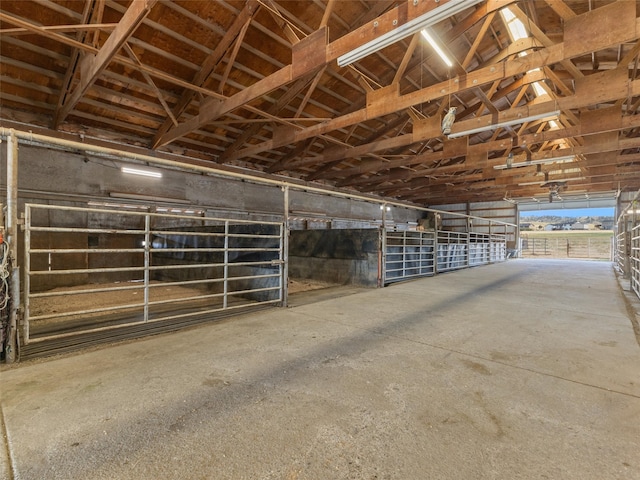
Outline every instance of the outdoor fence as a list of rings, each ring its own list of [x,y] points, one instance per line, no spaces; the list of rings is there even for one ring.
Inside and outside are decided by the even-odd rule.
[[[613,260],[613,239],[612,235],[604,235],[599,232],[593,235],[585,234],[561,236],[553,235],[545,236],[521,234],[521,256],[530,258],[534,257],[588,259],[593,260]]]

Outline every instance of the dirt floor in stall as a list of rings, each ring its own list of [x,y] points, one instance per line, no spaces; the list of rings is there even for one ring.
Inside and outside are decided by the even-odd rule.
[[[142,305],[144,292],[142,282],[117,282],[113,283],[82,285],[71,287],[63,287],[47,290],[47,294],[60,293],[60,295],[30,299],[30,316],[59,314],[61,319],[73,312],[129,305]],[[192,287],[177,285],[166,284],[162,282],[152,281],[149,293],[150,301],[190,299],[194,301],[202,301],[193,298],[208,294],[202,290]],[[335,287],[335,284],[307,279],[290,279],[288,284],[289,294],[293,294],[310,291]],[[83,290],[113,288],[119,290],[83,293]],[[211,302],[218,297],[203,299]],[[47,323],[54,321],[57,318],[50,318]]]

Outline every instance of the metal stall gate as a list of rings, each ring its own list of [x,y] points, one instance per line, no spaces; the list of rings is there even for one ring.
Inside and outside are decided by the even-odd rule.
[[[621,273],[625,274],[627,269],[626,267],[626,263],[628,259],[627,252],[627,238],[628,234],[623,230],[616,234],[615,237],[614,262],[616,266]]]
[[[405,231],[393,231],[385,230],[383,241],[385,257],[384,284],[406,280],[413,278],[433,275],[435,271],[434,259],[435,237],[435,232]]]
[[[631,288],[640,299],[640,224],[635,226],[631,231],[631,240],[630,269],[630,278]]]
[[[437,250],[437,266],[438,272],[443,272],[465,268],[469,266],[468,260],[469,258],[469,234],[464,232],[438,231],[437,236],[438,247]]]
[[[484,265],[497,262],[505,261],[507,257],[506,235],[491,233],[493,234],[469,232],[469,266],[475,266]]]
[[[439,273],[504,261],[507,260],[506,235],[471,232],[433,231],[403,231],[383,230],[383,237],[382,241],[384,257],[384,284],[406,280],[419,277],[430,276]]]
[[[275,222],[257,222],[189,215],[188,209],[179,214],[167,213],[28,204],[25,208],[25,254],[23,343],[27,346],[55,340],[74,339],[89,334],[116,337],[158,328],[167,330],[212,316],[217,313],[283,302],[284,253],[283,248],[284,224]]]

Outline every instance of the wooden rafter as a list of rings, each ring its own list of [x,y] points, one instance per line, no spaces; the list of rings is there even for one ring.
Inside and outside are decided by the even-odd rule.
[[[163,94],[157,86],[149,74],[142,70],[139,71],[143,76],[145,80],[154,92],[164,109],[167,114],[175,125],[179,124],[163,96]],[[142,64],[131,47],[126,43],[124,45],[125,50],[130,57],[133,61],[140,65]]]
[[[350,51],[370,38],[374,38],[384,33],[385,29],[375,28],[372,21],[330,44],[326,43],[327,33],[325,28],[321,28],[298,43],[299,47],[291,65],[287,65],[276,72],[218,103],[215,107],[209,109],[173,128],[159,138],[155,146],[165,145],[203,126],[221,116],[233,111],[273,90],[288,84],[314,70],[335,60],[341,55]],[[384,14],[375,21],[387,25],[386,29],[398,28],[403,24],[398,22],[398,17],[405,23],[440,5],[426,2],[415,5],[411,10],[408,3],[402,4],[391,11]]]
[[[132,3],[125,13],[122,18],[105,43],[99,50],[95,56],[86,55],[82,60],[80,66],[81,76],[80,81],[73,90],[66,98],[57,115],[56,121],[57,125],[62,122],[90,88],[127,40],[134,32],[158,0],[145,0]]]
[[[302,116],[302,113],[310,99],[311,96],[316,88],[326,69],[326,66],[323,66],[314,77],[304,97],[300,103],[297,109],[295,117],[299,117]]]
[[[405,73],[410,60],[417,46],[420,37],[419,33],[412,35],[410,43],[397,70],[394,78],[392,83],[399,83]]]
[[[452,94],[462,90],[461,85],[480,85],[485,83],[494,82],[501,79],[505,76],[522,75],[535,68],[539,68],[563,61],[563,44],[556,44],[540,51],[531,53],[525,60],[516,59],[498,68],[494,65],[487,66],[470,73],[463,78],[448,80],[399,97],[384,97],[379,100],[380,106],[378,110],[379,115],[387,115],[423,102],[441,98],[444,91]],[[363,121],[370,117],[371,107],[353,113],[345,117],[339,118],[295,132],[294,141],[299,141],[309,137],[319,135]],[[286,144],[270,140],[237,152],[240,156],[253,155],[262,151],[279,147]],[[598,37],[592,42],[585,41],[581,47],[585,52],[615,44],[617,39],[613,35],[607,38]],[[571,103],[562,98],[565,108],[572,108]],[[615,91],[610,94],[616,95]]]
[[[406,166],[425,164],[446,158],[443,151],[439,151],[416,156],[408,159],[403,159],[381,162],[368,162],[360,165],[356,168],[339,171],[339,177],[355,174],[373,173],[382,169],[396,168]],[[519,145],[531,145],[542,142],[568,138],[583,134],[579,126],[561,129],[547,131],[537,134],[522,135],[518,140]],[[510,147],[512,142],[503,140],[495,140],[495,141],[469,146],[464,156],[471,157],[481,152],[485,153],[503,151]],[[621,130],[640,126],[640,115],[631,117],[624,117],[625,121],[621,124],[615,125],[602,125],[602,130]],[[576,149],[575,153],[592,153],[593,146]],[[471,168],[465,163],[451,171],[458,171]],[[402,178],[410,178],[412,175],[407,175]],[[546,155],[543,151],[542,156]],[[533,159],[538,158],[534,155]]]
[[[563,20],[567,20],[572,18],[576,16],[575,12],[569,8],[563,0],[544,0]]]
[[[81,53],[79,49],[74,48],[69,60],[58,99],[56,110],[53,116],[52,129],[57,129],[60,123],[61,110],[71,90],[73,78],[75,77]],[[94,14],[96,3],[94,0],[86,2],[82,17],[82,23],[85,24],[89,23]],[[83,43],[88,31],[84,30],[80,30],[76,32],[75,39],[79,42]]]
[[[514,5],[510,7],[510,10],[529,28],[532,35],[546,47],[550,47],[554,45],[554,42],[539,28],[537,24],[530,19],[521,9]],[[566,58],[561,60],[559,63],[575,78],[581,78],[585,75],[574,65],[570,59]]]
[[[331,17],[336,1],[337,0],[329,0],[326,7],[321,21],[319,27],[323,27],[327,26]]]
[[[468,66],[470,65],[471,61],[476,53],[481,41],[482,41],[492,23],[495,16],[495,12],[491,12],[485,18],[479,32],[469,50],[461,65],[464,70],[467,70]]]
[[[94,24],[80,23],[82,24],[64,25],[60,25],[40,26],[38,31],[43,32],[47,31],[60,33],[69,32],[93,32],[97,34],[102,31],[112,31],[117,25],[117,23],[92,23]],[[0,36],[19,36],[33,33],[33,29],[21,27],[11,28],[0,29]]]
[[[296,97],[305,89],[313,77],[309,76],[300,79],[289,87],[286,91],[269,110],[269,113],[276,115],[288,105]],[[252,137],[262,128],[259,124],[248,128],[244,129],[240,136],[235,140],[233,144],[226,149],[224,153],[220,156],[219,161],[224,162],[245,143],[248,139]]]
[[[216,66],[221,60],[226,52],[247,22],[253,17],[259,8],[259,4],[254,0],[250,0],[245,3],[244,8],[235,18],[232,24],[226,30],[224,37],[217,43],[216,47],[204,61],[200,69],[193,78],[192,82],[193,86],[202,87],[208,79]],[[179,118],[193,100],[196,94],[195,90],[186,88],[173,110],[175,118]],[[167,119],[161,126],[152,141],[152,148],[156,148],[161,137],[171,128],[172,124],[171,120]]]
[[[282,15],[280,12],[279,6],[272,0],[262,0],[268,8],[267,9],[273,18],[276,23],[284,33],[290,43],[293,45],[299,42],[300,38],[293,29],[289,23]]]
[[[249,18],[242,27],[237,37],[233,48],[227,61],[227,65],[218,86],[218,92],[222,95],[224,92],[224,88],[226,84],[227,80],[235,62],[236,58],[244,40],[244,37],[251,23],[251,19]]]

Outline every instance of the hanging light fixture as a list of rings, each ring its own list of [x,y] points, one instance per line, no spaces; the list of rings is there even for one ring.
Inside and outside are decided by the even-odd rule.
[[[509,119],[504,121],[485,125],[470,129],[449,134],[449,138],[456,138],[477,133],[493,130],[500,128],[548,118],[558,118],[560,114],[559,110],[532,115],[526,117]]]
[[[443,61],[449,68],[454,67],[452,62],[440,46],[434,39],[427,30],[428,29],[424,29],[420,31],[422,35],[427,41],[430,45]]]
[[[458,13],[479,3],[484,0],[449,0],[448,2],[438,6],[426,13],[356,48],[345,54],[337,58],[338,66],[343,67],[355,62],[424,29],[436,24]]]
[[[564,156],[544,159],[535,160],[520,162],[513,163],[513,154],[510,153],[511,163],[508,156],[507,159],[506,164],[496,165],[492,168],[499,170],[522,167],[530,166],[535,165],[542,165],[556,163],[569,163],[575,161],[575,155]]]

